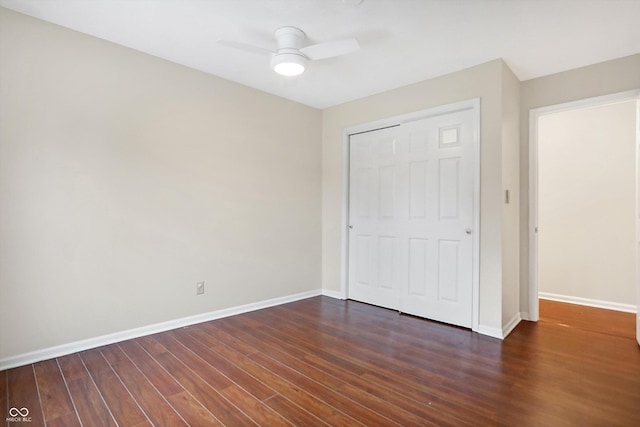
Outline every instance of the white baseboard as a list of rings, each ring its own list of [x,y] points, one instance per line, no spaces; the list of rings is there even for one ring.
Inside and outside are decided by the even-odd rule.
[[[344,300],[347,299],[345,295],[340,291],[335,291],[324,289],[322,289],[322,295],[336,299]]]
[[[521,313],[517,313],[502,329],[490,327],[484,325],[480,325],[474,332],[491,337],[503,340],[512,332],[522,319]]]
[[[637,313],[637,306],[632,304],[628,304],[584,298],[580,297],[569,296],[543,292],[539,292],[537,296],[541,299],[551,300],[561,302],[587,306],[631,313]]]
[[[503,332],[501,329],[490,327],[483,325],[479,325],[477,329],[477,330],[473,331],[486,336],[487,336],[499,339],[504,339]]]
[[[521,313],[516,313],[512,319],[503,327],[502,333],[504,338],[506,338],[521,321],[522,317]]]
[[[253,311],[317,296],[324,294],[320,289],[257,302],[182,318],[110,334],[43,349],[6,358],[0,360],[0,371],[78,352],[139,337],[166,331],[204,322]]]

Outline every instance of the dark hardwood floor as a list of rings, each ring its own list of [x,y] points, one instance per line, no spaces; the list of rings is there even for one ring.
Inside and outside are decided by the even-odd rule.
[[[540,306],[541,322],[554,324],[559,326],[622,337],[631,339],[635,339],[635,315],[630,313],[587,307],[548,300],[540,299]]]
[[[0,406],[5,420],[11,408],[27,408],[32,421],[7,423],[12,426],[181,426],[315,425],[435,426],[640,426],[640,349],[634,339],[634,315],[542,301],[540,323],[522,322],[506,340],[501,341],[445,325],[354,302],[318,297],[197,325],[0,372]]]

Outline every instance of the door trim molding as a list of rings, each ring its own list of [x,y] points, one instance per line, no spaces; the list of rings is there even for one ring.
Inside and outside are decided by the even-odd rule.
[[[480,240],[481,236],[480,223],[480,118],[480,97],[414,112],[390,117],[343,128],[342,134],[342,200],[341,225],[341,284],[339,298],[348,299],[349,255],[349,194],[350,136],[356,134],[399,125],[418,120],[465,110],[474,110],[474,118],[473,158],[474,166],[474,189],[473,212],[474,219],[472,274],[472,330],[481,333],[479,322],[480,270]]]
[[[633,100],[640,100],[640,90],[636,89],[602,96],[588,98],[575,101],[531,109],[529,113],[529,222],[528,226],[529,242],[529,272],[528,276],[529,304],[526,320],[533,321],[539,321],[538,284],[538,241],[537,237],[538,217],[538,119],[544,115],[580,109]],[[636,214],[640,213],[640,207],[636,207]],[[640,139],[640,134],[635,138]],[[640,171],[636,170],[636,175]]]

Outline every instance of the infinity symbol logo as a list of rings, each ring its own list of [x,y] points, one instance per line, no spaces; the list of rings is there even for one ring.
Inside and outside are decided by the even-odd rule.
[[[15,417],[19,415],[22,417],[27,417],[29,413],[29,410],[25,407],[24,407],[20,409],[13,407],[9,410],[9,414],[11,417]]]

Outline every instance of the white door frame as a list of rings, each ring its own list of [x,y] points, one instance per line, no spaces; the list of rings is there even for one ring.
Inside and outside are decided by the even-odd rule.
[[[480,256],[480,156],[480,97],[468,100],[439,106],[415,112],[391,117],[344,128],[342,134],[342,152],[343,156],[342,169],[342,186],[341,267],[341,284],[340,297],[344,299],[348,299],[349,258],[349,177],[350,155],[350,135],[397,126],[406,123],[427,118],[470,109],[474,111],[474,133],[473,144],[474,166],[473,235],[472,298],[472,330],[477,331],[479,327],[479,296],[480,288],[479,284]]]
[[[592,107],[633,100],[637,100],[640,106],[640,90],[632,90],[623,92],[538,108],[530,110],[529,117],[529,304],[527,320],[534,321],[539,321],[538,282],[538,237],[537,232],[538,220],[538,119],[543,115]],[[636,148],[640,140],[640,127],[636,131]],[[637,160],[636,165],[636,177],[640,175],[640,166]],[[640,206],[636,205],[636,218],[639,218]],[[638,290],[640,299],[640,274],[638,274]],[[636,235],[640,231],[637,224]],[[638,186],[638,179],[635,186]],[[638,322],[640,323],[640,316]]]

